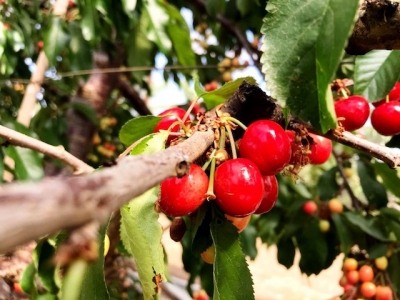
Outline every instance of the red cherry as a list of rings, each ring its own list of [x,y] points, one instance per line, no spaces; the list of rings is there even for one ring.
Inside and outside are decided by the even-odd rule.
[[[210,81],[212,82],[206,84],[204,87],[205,91],[208,92],[215,90],[218,88],[218,82],[214,81]]]
[[[335,111],[338,118],[343,118],[345,119],[340,121],[345,130],[352,131],[361,128],[369,118],[370,110],[369,103],[365,98],[361,96],[353,95],[346,99],[340,100],[335,103]]]
[[[393,298],[393,294],[391,288],[387,286],[377,286],[376,288],[376,292],[375,299],[378,300],[392,300]]]
[[[318,208],[316,203],[313,201],[306,201],[308,202],[304,203],[303,207],[303,211],[308,214],[314,214],[312,213],[316,212],[317,208]]]
[[[374,283],[370,282],[364,282],[361,286],[360,291],[363,296],[368,298],[373,297],[376,293],[376,287]]]
[[[391,101],[400,101],[400,82],[397,82],[390,92],[389,92],[388,96],[388,100]],[[376,102],[372,103],[375,107],[377,107],[385,103],[386,103],[386,98],[384,98]]]
[[[159,206],[162,212],[171,217],[183,216],[193,212],[205,201],[205,197],[208,187],[208,177],[199,165],[191,164],[189,173],[181,178],[174,177],[164,180],[161,184]]]
[[[215,173],[214,190],[217,203],[223,211],[226,214],[237,217],[243,217],[254,213],[260,204],[264,193],[264,185],[262,176],[257,167],[252,161],[243,158],[229,160],[223,163],[217,168]]]
[[[381,105],[374,110],[371,115],[371,122],[373,127],[376,131],[382,135],[386,136],[390,136],[395,135],[400,133],[400,102],[395,101],[391,102],[385,103]]]
[[[353,271],[349,271],[346,275],[347,282],[350,284],[356,284],[359,280],[359,274],[357,270],[351,270]]]
[[[310,162],[310,163],[315,164],[322,164],[324,163],[328,160],[332,150],[332,141],[324,137],[310,133],[308,134],[313,138],[314,142],[315,143],[311,145],[311,152],[309,156]]]
[[[369,282],[373,280],[374,276],[374,272],[371,266],[365,265],[359,269],[359,277],[360,281],[365,282]]]
[[[241,156],[254,162],[257,166],[263,175],[274,175],[278,173],[289,163],[291,156],[291,147],[288,136],[279,124],[270,120],[258,120],[260,121],[253,122],[247,129],[244,134],[239,146],[239,151]]]
[[[170,127],[171,125],[176,122],[180,119],[181,120],[183,119],[186,113],[186,111],[180,108],[172,108],[164,111],[157,116],[162,116],[164,117],[157,125],[154,130],[154,132],[158,132],[162,130],[166,130],[170,129],[171,132],[179,132],[180,126],[179,124],[174,125],[171,129]],[[168,143],[169,143],[178,136],[173,135],[169,135],[167,142]]]
[[[274,206],[276,202],[278,195],[278,183],[276,177],[272,175],[273,176],[263,176],[264,186],[264,194],[260,205],[255,212],[255,214],[262,214],[270,211]]]
[[[37,46],[38,50],[41,51],[43,49],[44,43],[43,41],[38,41]]]

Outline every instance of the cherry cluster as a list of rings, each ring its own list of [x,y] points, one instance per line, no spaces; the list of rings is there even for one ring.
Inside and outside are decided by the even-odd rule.
[[[385,255],[374,260],[368,260],[358,261],[354,258],[345,258],[343,265],[343,275],[339,282],[339,284],[343,287],[344,291],[343,295],[344,299],[356,299],[362,296],[369,299],[382,300],[393,300],[393,292],[390,286],[386,285],[384,273],[388,265],[388,261]]]
[[[294,165],[304,165],[308,163],[322,164],[329,158],[332,148],[332,144],[330,140],[320,136],[309,134],[305,130],[300,133],[292,131],[286,131],[276,122],[269,120],[259,120],[252,123],[247,128],[237,120],[223,113],[215,123],[216,138],[215,145],[220,145],[210,150],[207,161],[203,168],[196,164],[192,164],[188,174],[181,178],[171,178],[161,182],[160,198],[158,203],[160,210],[170,217],[180,217],[193,213],[207,200],[215,200],[220,209],[234,224],[240,221],[239,231],[248,223],[250,215],[267,213],[274,206],[278,196],[278,183],[275,175],[285,169],[292,170]],[[155,128],[155,132],[162,130],[170,130],[167,144],[176,142],[181,126],[190,127],[191,120],[185,121],[188,114],[182,109],[175,108],[164,111],[159,115],[164,117]],[[236,144],[233,140],[232,129],[237,128],[237,124],[246,129],[244,135]],[[232,155],[227,154],[226,147],[231,149]],[[236,153],[238,147],[240,158]]]
[[[374,129],[380,134],[386,136],[390,136],[400,134],[400,82],[397,82],[386,98],[373,103],[372,103],[375,108],[371,115],[371,123]],[[364,97],[357,95],[347,96],[347,93],[343,87],[339,87],[338,91],[343,94],[343,97],[336,99],[335,106],[336,115],[340,124],[344,130],[349,131],[357,130],[364,126],[370,115],[370,107],[368,102]]]
[[[336,198],[332,198],[327,202],[323,202],[319,201],[318,204],[316,201],[310,200],[303,204],[303,211],[307,214],[316,216],[319,220],[319,225],[321,232],[328,232],[330,228],[330,223],[328,220],[332,214],[338,214],[342,213],[344,208],[342,203]]]

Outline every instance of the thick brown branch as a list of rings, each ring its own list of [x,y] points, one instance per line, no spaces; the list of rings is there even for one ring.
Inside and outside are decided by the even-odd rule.
[[[178,175],[182,170],[182,162],[191,162],[198,158],[209,146],[213,141],[214,133],[210,130],[206,132],[198,132],[186,141],[178,145],[156,154],[139,156],[130,156],[123,159],[115,166],[88,175],[69,178],[46,179],[39,183],[21,184],[12,184],[0,187],[0,239],[0,253],[4,253],[21,244],[64,229],[79,227],[93,221],[103,222],[111,213],[130,200],[169,177]]]
[[[41,141],[30,137],[23,134],[0,125],[0,137],[4,138],[11,144],[15,146],[19,146],[31,149],[44,154],[51,157],[59,160],[70,166],[75,170],[75,174],[82,174],[91,173],[93,170],[93,168],[69,153],[61,146],[53,146],[45,143]]]
[[[365,0],[361,6],[358,18],[346,49],[347,53],[355,55],[364,54],[372,50],[384,49],[388,50],[395,49],[400,49],[400,41],[399,37],[400,23],[400,4],[397,2],[386,0]]]
[[[120,77],[118,83],[117,82],[117,87],[123,96],[130,102],[133,107],[139,114],[144,116],[148,115],[152,115],[151,111],[148,108],[146,104],[136,91],[128,81]]]

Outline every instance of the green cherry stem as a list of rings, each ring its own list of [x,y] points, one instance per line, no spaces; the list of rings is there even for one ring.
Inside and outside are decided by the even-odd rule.
[[[216,158],[214,157],[212,157],[211,162],[210,174],[209,179],[209,184],[208,189],[206,193],[207,200],[215,200],[216,198],[213,188],[214,184],[214,177],[216,165]]]
[[[242,122],[235,118],[231,117],[223,117],[225,120],[230,121],[238,125],[244,130],[248,129],[247,128],[247,126],[245,126]]]
[[[349,98],[348,97],[348,95],[345,89],[343,87],[340,91],[340,92],[345,99]]]
[[[204,163],[202,167],[203,171],[205,171],[208,167],[214,157],[215,153],[216,153],[216,149],[214,149],[211,154],[209,159]]]
[[[235,159],[237,158],[236,146],[234,140],[233,135],[231,129],[228,124],[228,126],[225,127],[228,133],[230,143],[231,147],[232,154],[232,158]]]
[[[172,129],[175,125],[179,124],[181,126],[185,133],[186,133],[188,132],[188,128],[185,126],[183,121],[179,119],[179,120],[173,123],[169,126],[168,131],[171,132],[171,127]]]

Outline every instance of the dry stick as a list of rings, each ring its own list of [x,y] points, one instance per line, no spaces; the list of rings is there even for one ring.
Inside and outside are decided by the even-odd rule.
[[[386,163],[392,168],[397,168],[400,164],[400,151],[395,149],[379,145],[352,134],[349,132],[344,132],[340,135],[335,134],[335,133],[331,131],[324,135],[329,138],[342,144],[361,151],[371,156],[381,160]]]
[[[13,145],[31,149],[39,152],[44,154],[48,156],[59,160],[70,166],[75,170],[75,174],[84,174],[91,173],[94,169],[68,152],[61,146],[53,146],[18,132],[8,128],[0,125],[0,137],[6,139],[9,143]]]
[[[185,175],[189,168],[188,163],[200,157],[213,142],[214,134],[212,130],[204,132],[197,132],[185,142],[162,151],[151,155],[129,156],[121,160],[117,165],[88,175],[69,178],[47,178],[38,183],[16,183],[0,187],[0,253],[6,252],[21,244],[56,232],[62,229],[75,228],[93,221],[104,222],[111,213],[132,199],[158,184],[168,177]]]
[[[333,150],[332,153],[337,163],[338,169],[340,174],[343,179],[343,184],[349,195],[351,199],[352,205],[356,210],[359,210],[360,209],[362,204],[360,200],[356,197],[347,179],[342,162],[342,160],[336,152],[337,151]]]
[[[31,77],[30,82],[27,87],[20,107],[18,112],[17,121],[22,124],[28,127],[32,118],[34,110],[36,103],[36,97],[39,92],[44,79],[45,73],[49,66],[49,63],[44,51],[41,51],[36,62],[36,69],[33,73]],[[64,15],[67,11],[69,0],[58,0],[54,5],[53,15],[60,16]]]

